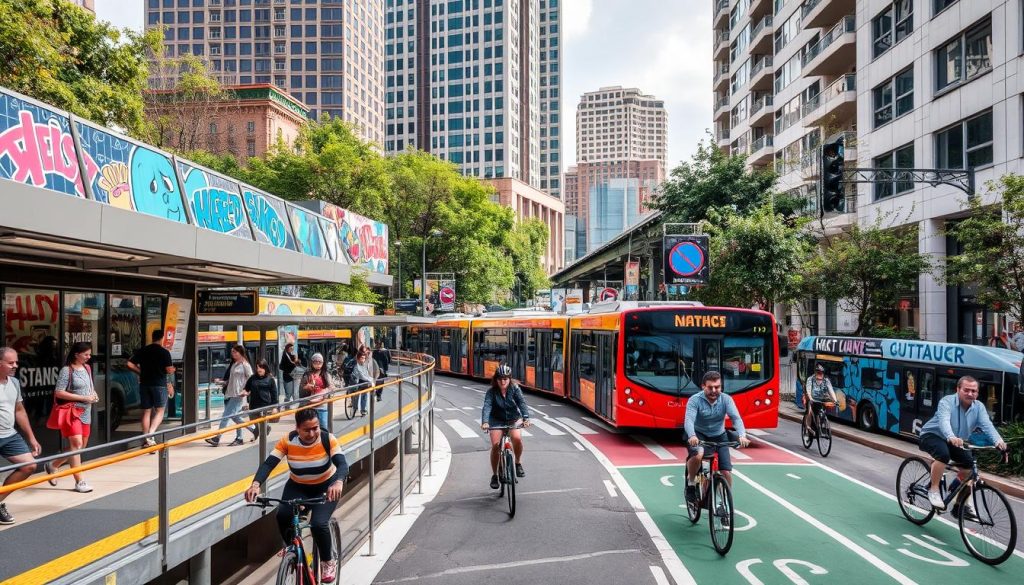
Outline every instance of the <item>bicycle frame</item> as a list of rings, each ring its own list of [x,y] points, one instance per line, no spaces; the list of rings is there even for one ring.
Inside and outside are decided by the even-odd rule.
[[[285,546],[285,554],[291,552],[295,554],[296,574],[299,578],[299,585],[317,585],[319,581],[317,573],[314,568],[307,560],[305,548],[302,539],[302,532],[304,528],[308,528],[308,524],[304,524],[301,519],[300,508],[305,505],[312,505],[325,502],[325,496],[317,498],[307,499],[283,500],[274,498],[260,497],[256,499],[256,504],[264,508],[268,507],[274,503],[290,505],[292,512],[292,542]]]

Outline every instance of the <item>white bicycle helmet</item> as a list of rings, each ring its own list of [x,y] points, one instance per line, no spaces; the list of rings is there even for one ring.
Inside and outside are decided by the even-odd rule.
[[[511,377],[512,373],[511,367],[504,363],[501,363],[497,368],[495,374],[498,377]]]

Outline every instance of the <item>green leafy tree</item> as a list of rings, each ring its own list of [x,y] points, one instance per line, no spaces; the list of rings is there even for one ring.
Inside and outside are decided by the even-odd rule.
[[[236,112],[240,107],[228,101],[232,96],[207,67],[206,62],[197,56],[189,54],[178,57],[162,57],[151,62],[151,88],[145,92],[146,119],[149,125],[149,140],[156,146],[178,152],[186,152],[207,149],[219,152],[226,150],[236,156],[240,154],[239,145],[232,134],[228,133],[222,142],[220,133],[211,136],[208,124],[222,117]]]
[[[302,287],[302,297],[337,301],[366,303],[376,305],[381,302],[381,295],[375,293],[368,283],[364,275],[358,272],[352,271],[350,285],[325,283],[306,285]]]
[[[951,284],[976,286],[976,297],[983,304],[1009,314],[1019,323],[1024,323],[1024,176],[1010,174],[989,185],[990,190],[1002,189],[999,203],[995,209],[984,207],[980,197],[972,198],[968,203],[972,216],[955,225],[949,232],[962,247],[962,253],[946,257],[945,277]]]
[[[882,225],[887,216],[880,215],[871,226],[864,227],[854,224],[849,230],[830,238],[824,238],[823,244],[805,267],[805,276],[812,281],[808,288],[818,291],[821,297],[838,302],[842,308],[859,316],[855,335],[867,335],[878,322],[895,306],[901,295],[913,289],[922,273],[930,273],[932,267],[930,258],[918,251],[918,236],[916,228],[893,228]]]
[[[142,94],[147,85],[147,58],[160,46],[161,34],[156,29],[143,34],[117,29],[109,24],[97,21],[91,13],[62,0],[4,0],[0,7],[0,84],[103,125],[119,127],[134,136],[143,137],[145,125]]]
[[[813,247],[812,241],[800,226],[787,221],[782,214],[774,212],[770,206],[765,204],[744,215],[730,211],[720,212],[712,211],[711,218],[705,225],[710,237],[710,283],[694,291],[693,296],[708,305],[747,307],[758,305],[771,308],[776,302],[789,302],[802,292],[804,274],[800,271],[810,257]]]
[[[682,163],[671,171],[670,177],[660,188],[659,193],[652,203],[652,207],[666,213],[666,221],[685,222],[698,222],[708,218],[711,210],[729,208],[743,215],[771,200],[777,177],[773,171],[746,169],[746,157],[724,153],[710,138],[701,141],[691,161]]]

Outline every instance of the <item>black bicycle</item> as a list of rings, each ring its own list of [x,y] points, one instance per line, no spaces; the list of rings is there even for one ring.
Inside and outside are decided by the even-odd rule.
[[[500,453],[498,461],[497,474],[500,486],[499,498],[507,497],[509,513],[510,517],[514,517],[516,512],[516,486],[518,479],[516,475],[514,451],[510,431],[514,429],[522,429],[523,424],[504,426],[490,426],[488,430],[502,430]]]
[[[979,560],[989,565],[997,565],[1008,559],[1013,553],[1017,538],[1017,523],[1012,509],[1006,497],[995,487],[986,483],[980,475],[974,450],[995,449],[995,447],[976,446],[965,444],[965,448],[971,456],[972,464],[961,466],[951,462],[946,463],[947,470],[970,469],[970,474],[966,481],[960,482],[956,477],[947,488],[946,473],[940,480],[939,488],[944,504],[943,509],[933,508],[928,497],[931,479],[930,464],[920,457],[915,456],[906,458],[899,467],[896,483],[896,493],[901,511],[908,520],[918,525],[924,525],[934,516],[950,509],[952,516],[957,519],[961,537],[968,551]],[[1004,458],[1009,456],[1004,452]]]
[[[315,498],[284,500],[266,497],[257,497],[253,505],[265,508],[278,504],[289,505],[292,511],[292,541],[285,546],[275,581],[277,585],[319,585],[321,581],[320,567],[321,561],[317,547],[313,545],[311,556],[305,549],[303,534],[309,527],[308,519],[302,516],[303,507],[324,504],[327,500],[325,495]],[[329,522],[332,551],[330,560],[335,561],[335,566],[340,567],[339,561],[341,546],[341,531],[337,520],[332,517]]]
[[[734,532],[734,510],[731,489],[718,467],[718,447],[738,447],[740,443],[735,441],[719,442],[700,441],[699,445],[704,447],[704,453],[698,473],[695,479],[697,498],[692,502],[686,501],[689,520],[694,524],[698,522],[703,508],[709,508],[709,525],[713,546],[718,553],[723,556],[729,551],[732,545]]]
[[[831,451],[832,445],[832,438],[829,420],[826,411],[834,407],[836,403],[829,401],[819,401],[811,400],[808,406],[812,411],[810,418],[810,430],[807,424],[801,424],[801,435],[803,446],[809,450],[816,437],[818,450],[822,457],[827,457]],[[814,408],[814,405],[820,405],[820,408]]]

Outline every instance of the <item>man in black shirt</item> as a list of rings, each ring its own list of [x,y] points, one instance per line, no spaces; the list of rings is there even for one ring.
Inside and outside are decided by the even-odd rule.
[[[163,418],[168,399],[174,396],[173,380],[168,377],[175,372],[170,352],[160,344],[164,333],[163,329],[156,329],[152,334],[152,343],[136,351],[127,363],[127,367],[139,375],[142,416],[142,431],[144,435],[158,429]],[[152,437],[146,439],[146,446],[156,445]]]
[[[285,393],[285,402],[289,402],[297,397],[295,390],[296,380],[294,375],[295,369],[301,365],[301,361],[294,351],[294,344],[290,342],[285,345],[279,365],[279,369],[282,375]]]

